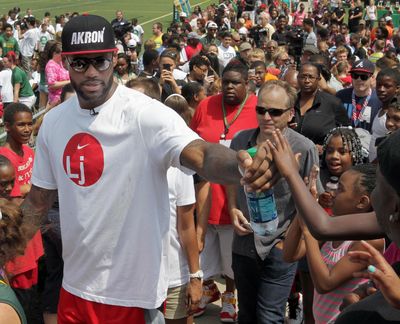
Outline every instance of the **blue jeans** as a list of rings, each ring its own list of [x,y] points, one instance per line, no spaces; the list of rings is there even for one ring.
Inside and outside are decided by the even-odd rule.
[[[237,321],[241,324],[252,324],[256,323],[261,324],[269,324],[284,323],[284,319],[286,302],[290,293],[295,274],[296,274],[297,263],[287,263],[283,261],[283,253],[281,249],[273,248],[265,260],[250,258],[233,253],[232,265],[238,297],[239,312]]]

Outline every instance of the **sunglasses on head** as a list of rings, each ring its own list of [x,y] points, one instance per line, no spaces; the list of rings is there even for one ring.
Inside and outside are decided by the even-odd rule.
[[[360,80],[364,81],[368,80],[371,76],[372,75],[363,74],[351,73],[352,80],[353,79],[362,79]]]
[[[265,115],[267,113],[272,117],[278,117],[282,115],[286,112],[290,110],[291,108],[284,109],[276,108],[267,108],[259,106],[256,106],[256,110],[257,114],[261,115]]]
[[[103,71],[107,70],[110,66],[112,61],[111,58],[104,57],[88,58],[82,57],[72,58],[68,58],[67,56],[67,61],[69,65],[74,71],[79,72],[84,72],[88,69],[89,65],[91,65],[96,68],[95,69],[99,71]]]

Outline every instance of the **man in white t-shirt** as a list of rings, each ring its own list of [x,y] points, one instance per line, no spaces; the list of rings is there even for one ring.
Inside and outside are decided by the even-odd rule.
[[[73,322],[90,323],[145,323],[146,310],[158,308],[165,299],[167,290],[169,212],[167,170],[172,166],[190,174],[193,170],[210,181],[228,184],[242,182],[254,189],[269,188],[272,175],[266,155],[266,149],[261,149],[253,161],[245,150],[237,153],[221,145],[208,143],[200,139],[175,112],[165,108],[163,104],[133,90],[116,84],[113,80],[113,65],[117,58],[112,26],[102,16],[82,15],[72,19],[65,25],[62,35],[62,54],[67,62],[71,83],[77,94],[49,112],[45,117],[37,139],[36,160],[32,177],[32,188],[21,207],[27,227],[34,232],[44,220],[58,190],[63,250],[64,274],[59,304],[58,323],[63,324]],[[192,274],[201,280],[201,273]]]
[[[28,17],[26,21],[28,29],[24,32],[23,37],[20,41],[20,51],[22,59],[21,60],[21,65],[22,69],[26,72],[29,77],[31,76],[31,62],[38,39],[38,31],[35,27],[35,17]]]
[[[10,65],[8,63],[8,58],[4,57],[0,63],[0,100],[3,104],[4,109],[8,104],[13,102],[13,86],[11,81],[12,73],[11,69],[6,66]]]
[[[227,31],[222,33],[221,38],[222,39],[221,43],[218,47],[218,57],[220,65],[224,68],[232,59],[236,57],[236,52],[232,46],[231,47],[232,40],[232,36],[230,32]]]
[[[138,24],[138,20],[137,18],[133,18],[132,21],[132,33],[136,35],[139,39],[139,41],[137,41],[137,45],[136,50],[138,55],[140,53],[143,42],[144,31],[141,25]]]

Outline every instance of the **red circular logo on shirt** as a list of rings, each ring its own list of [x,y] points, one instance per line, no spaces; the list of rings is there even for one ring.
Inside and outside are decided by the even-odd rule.
[[[77,133],[68,142],[64,150],[63,159],[63,167],[68,177],[77,185],[87,187],[92,185],[97,182],[103,173],[104,165],[104,157],[103,150],[99,141],[93,136],[87,133]]]

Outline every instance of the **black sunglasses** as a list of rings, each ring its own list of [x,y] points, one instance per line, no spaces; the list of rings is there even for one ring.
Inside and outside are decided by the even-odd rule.
[[[352,73],[351,74],[352,79],[359,79],[359,78],[363,81],[369,80],[368,79],[372,76],[370,75],[362,74]]]
[[[257,114],[261,115],[265,115],[267,113],[272,117],[278,117],[282,115],[286,112],[293,108],[289,108],[285,109],[273,108],[267,108],[259,106],[256,106],[256,110]]]
[[[104,71],[108,69],[110,67],[111,63],[111,58],[102,57],[90,58],[80,57],[74,58],[72,59],[67,57],[67,61],[70,67],[75,71],[80,73],[84,72],[88,69],[89,65],[92,65],[96,70],[100,71]]]

